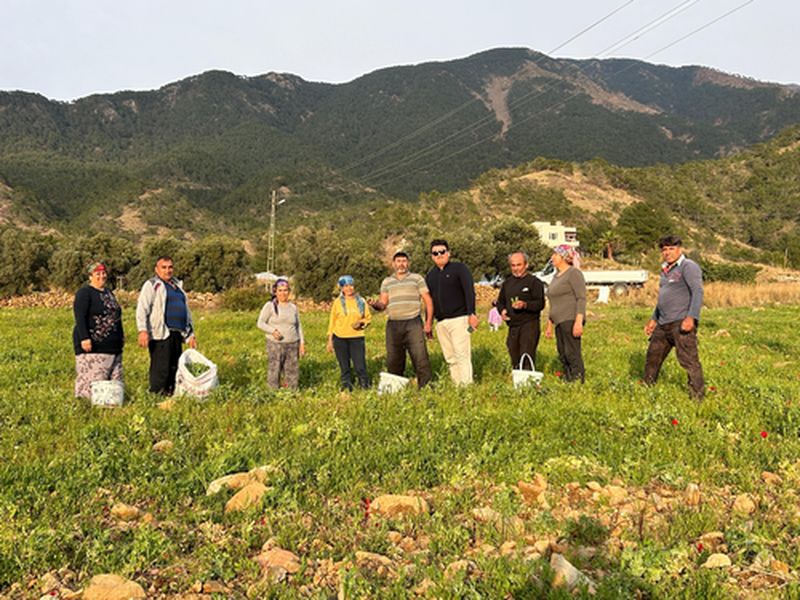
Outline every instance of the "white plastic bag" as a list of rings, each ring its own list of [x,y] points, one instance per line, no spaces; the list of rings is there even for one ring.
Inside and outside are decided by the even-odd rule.
[[[386,372],[381,372],[379,376],[378,391],[379,394],[390,393],[395,393],[401,391],[406,387],[410,380],[408,378],[396,375]]]
[[[124,398],[124,386],[122,381],[118,380],[99,380],[91,383],[91,405],[99,407],[107,407],[112,408],[122,406]]]
[[[186,394],[200,398],[205,398],[212,390],[218,386],[217,366],[197,350],[190,348],[183,352],[179,358],[176,377],[175,396]],[[197,376],[193,375],[187,366],[191,364],[199,364],[207,366],[207,370]]]
[[[524,353],[521,358],[517,369],[512,369],[512,381],[515,389],[521,389],[532,384],[539,385],[543,378],[544,374],[541,372],[535,371],[535,368],[532,357],[528,354]],[[524,361],[526,357],[529,359],[532,371],[523,369]]]

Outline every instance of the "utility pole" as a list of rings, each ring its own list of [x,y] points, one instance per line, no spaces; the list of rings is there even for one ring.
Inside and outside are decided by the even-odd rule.
[[[271,195],[271,200],[270,223],[268,238],[267,267],[267,273],[274,273],[275,264],[275,222],[276,218],[277,196],[276,190],[272,190]]]

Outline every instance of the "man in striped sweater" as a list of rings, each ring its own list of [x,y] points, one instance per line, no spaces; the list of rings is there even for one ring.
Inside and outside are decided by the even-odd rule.
[[[433,302],[424,278],[418,274],[409,272],[410,264],[408,254],[402,251],[394,253],[392,261],[394,273],[382,281],[380,292],[380,300],[370,304],[374,309],[387,311],[386,338],[386,352],[387,372],[403,377],[406,363],[406,351],[410,355],[420,389],[425,386],[432,380],[432,372],[426,345],[426,337],[431,335],[433,316]],[[421,302],[425,307],[424,323],[421,316]]]

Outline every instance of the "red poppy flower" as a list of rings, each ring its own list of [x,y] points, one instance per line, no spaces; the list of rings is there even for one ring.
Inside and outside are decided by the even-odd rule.
[[[702,542],[698,542],[696,546],[698,553],[702,553],[704,549]]]
[[[554,375],[559,378],[563,376],[563,373],[560,371],[555,371]]]
[[[760,432],[760,436],[764,439],[766,439],[768,436],[768,432],[763,430]]]
[[[369,520],[370,514],[370,499],[366,497],[362,498],[363,517],[363,521],[365,524]]]
[[[674,426],[677,426],[679,423],[678,419],[674,418],[671,420],[671,424]]]

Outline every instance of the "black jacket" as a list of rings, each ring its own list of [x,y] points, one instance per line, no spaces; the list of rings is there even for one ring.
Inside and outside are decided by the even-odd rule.
[[[462,316],[475,315],[475,295],[473,279],[469,270],[464,263],[449,261],[442,270],[435,266],[428,272],[425,279],[433,300],[434,308],[434,315],[437,321]]]
[[[538,278],[526,272],[523,277],[517,278],[512,275],[505,279],[501,287],[497,302],[497,308],[500,313],[505,309],[509,318],[506,322],[511,328],[533,321],[538,321],[545,304],[544,286]],[[523,309],[512,309],[513,298],[525,301],[526,305]]]
[[[75,297],[73,306],[75,321],[75,326],[73,332],[73,345],[76,356],[85,353],[81,346],[81,340],[90,339],[92,343],[91,353],[110,354],[118,354],[122,352],[124,338],[121,315],[121,309],[114,296],[110,290],[99,291],[91,286],[87,285],[78,290]]]

